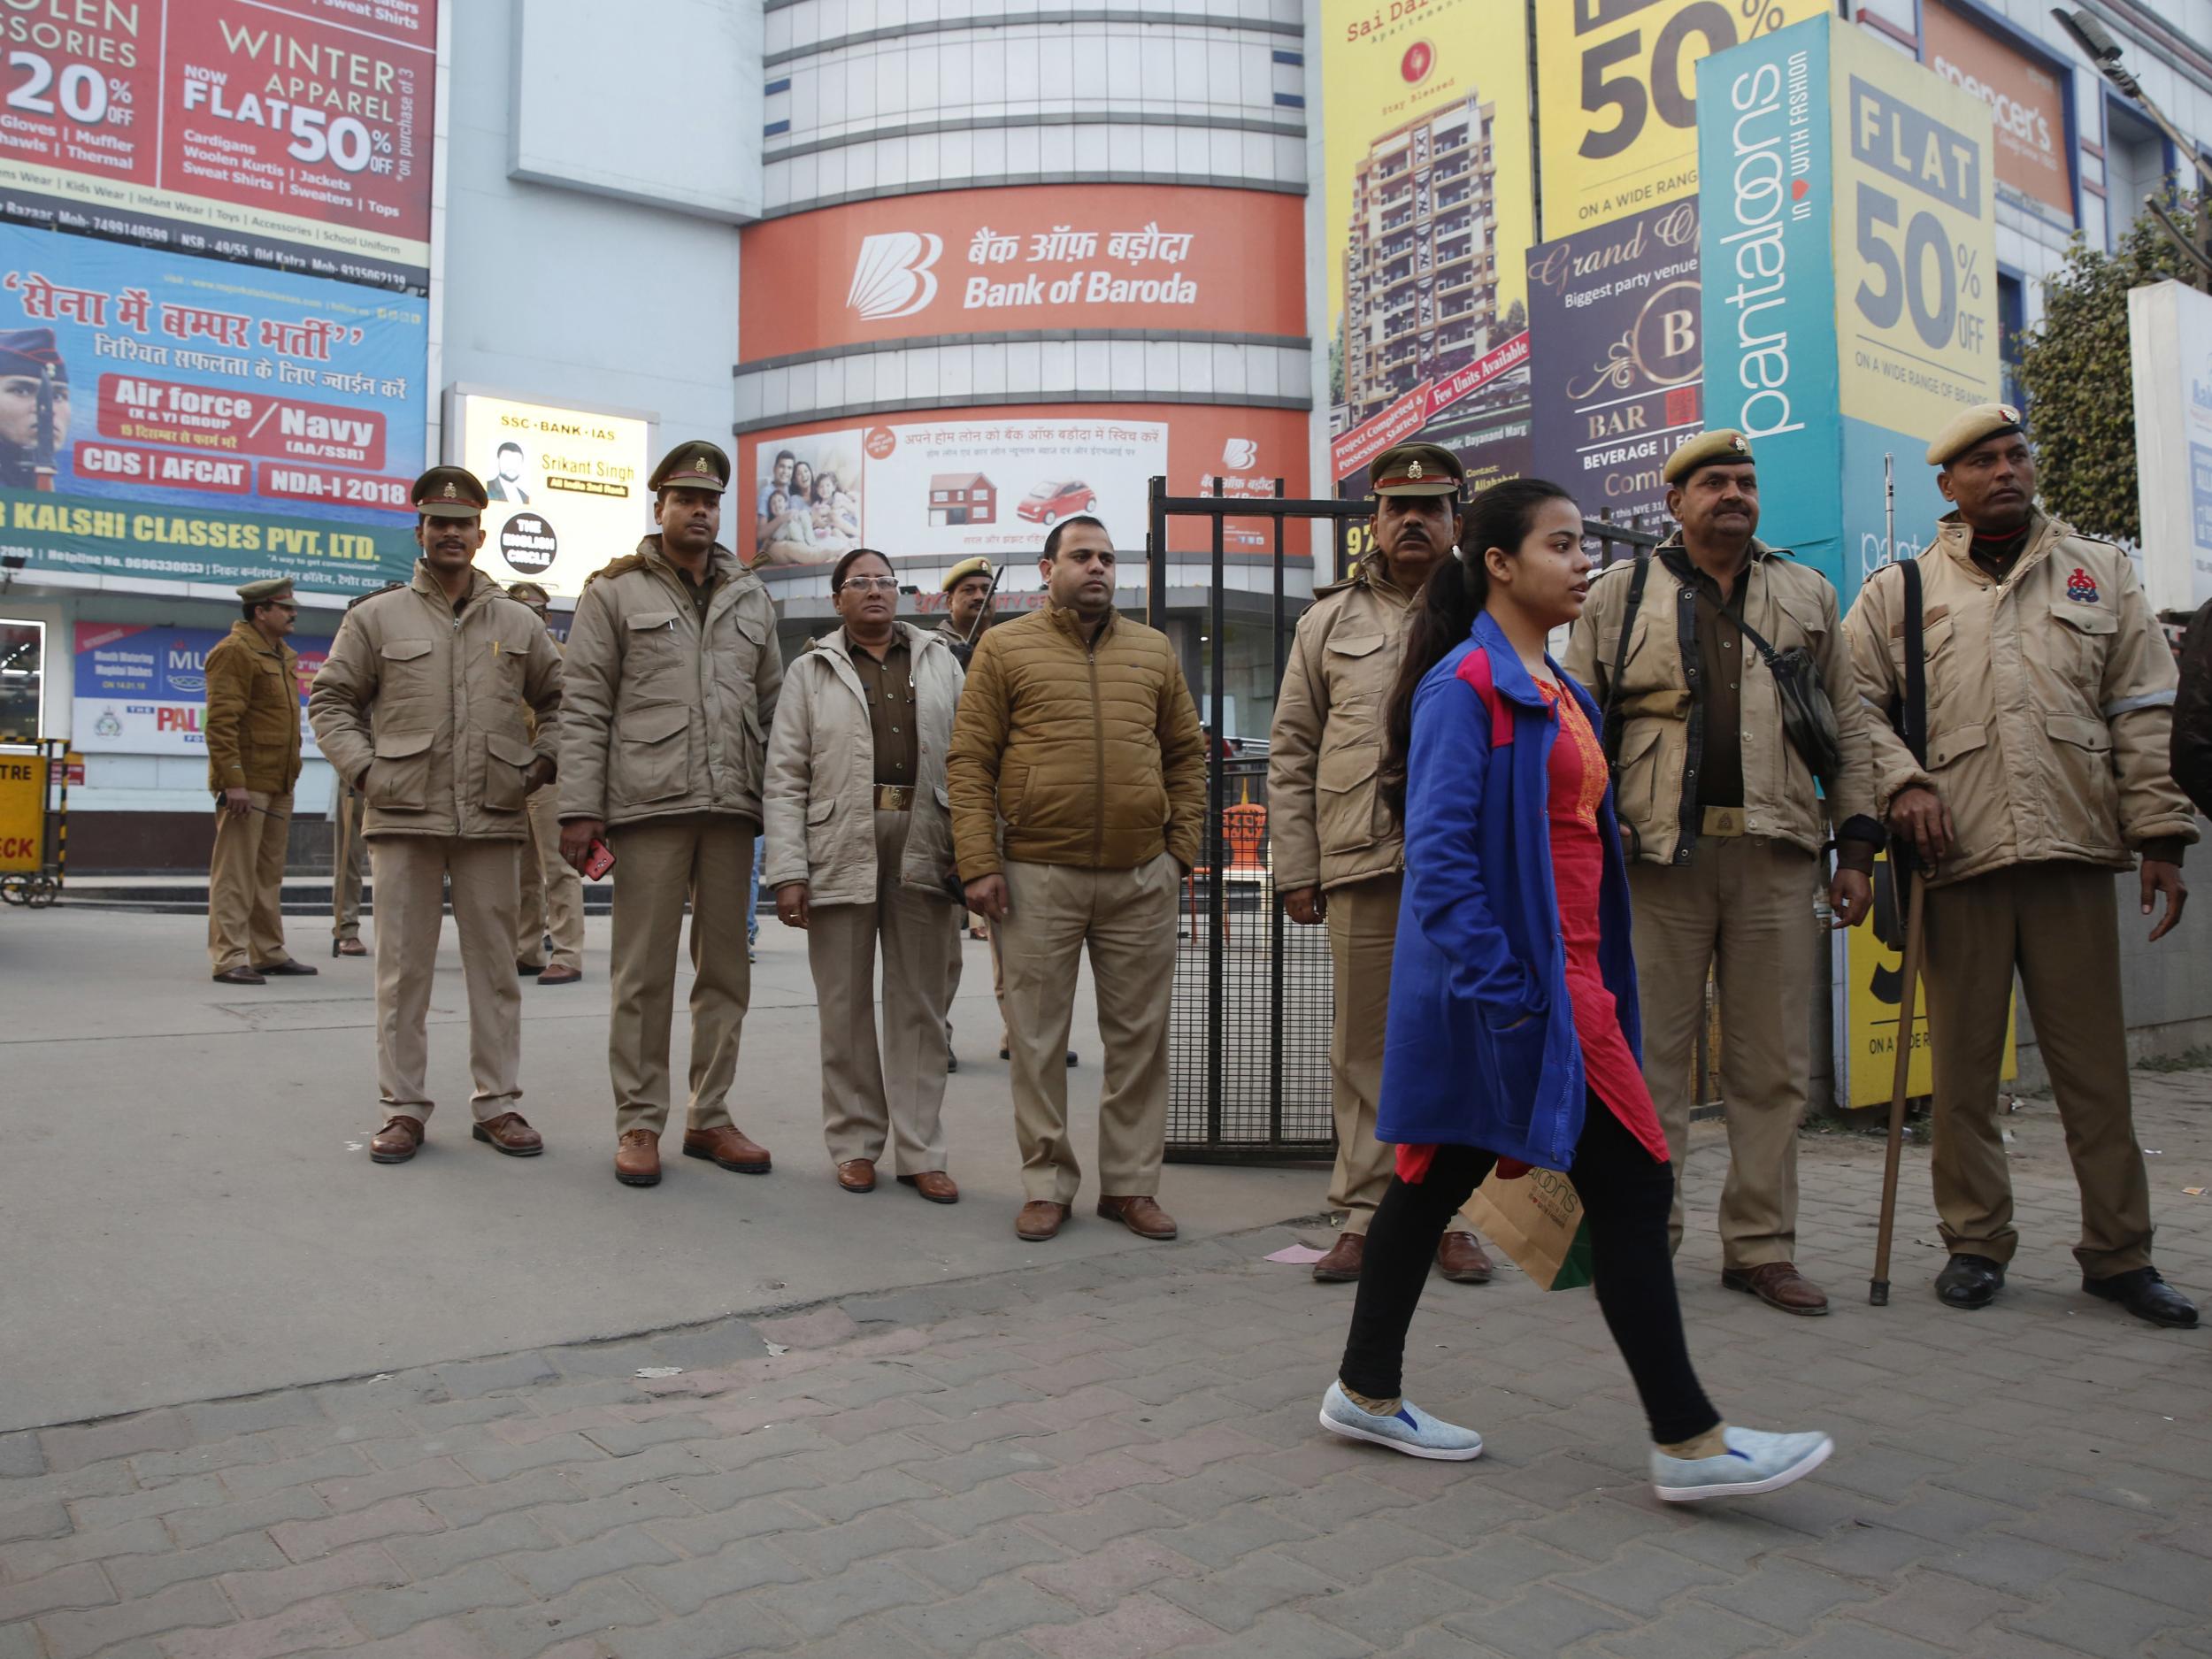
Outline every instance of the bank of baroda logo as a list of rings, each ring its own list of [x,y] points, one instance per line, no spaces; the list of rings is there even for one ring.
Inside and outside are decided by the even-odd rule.
[[[934,234],[904,231],[868,235],[863,240],[846,303],[864,319],[887,319],[913,316],[925,309],[937,297],[938,281],[932,270],[943,250],[941,239]]]

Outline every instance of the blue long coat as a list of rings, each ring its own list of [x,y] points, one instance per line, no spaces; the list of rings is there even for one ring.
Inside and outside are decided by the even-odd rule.
[[[1548,819],[1548,759],[1559,726],[1526,669],[1486,611],[1464,641],[1424,677],[1415,695],[1408,770],[1405,880],[1394,951],[1377,1139],[1392,1144],[1469,1144],[1542,1168],[1568,1171],[1583,1125],[1587,1088],[1565,979]],[[1604,863],[1600,906],[1600,965],[1631,1052],[1640,1057],[1640,1033],[1626,875],[1609,784],[1598,812]],[[1592,696],[1547,657],[1552,674],[1577,697],[1594,729],[1601,717]]]

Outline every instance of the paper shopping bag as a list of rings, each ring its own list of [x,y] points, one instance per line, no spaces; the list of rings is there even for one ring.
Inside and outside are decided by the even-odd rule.
[[[1553,1290],[1588,1286],[1592,1281],[1588,1231],[1580,1200],[1567,1175],[1537,1167],[1515,1179],[1504,1179],[1494,1170],[1476,1191],[1464,1211],[1483,1235],[1497,1244],[1540,1288]]]

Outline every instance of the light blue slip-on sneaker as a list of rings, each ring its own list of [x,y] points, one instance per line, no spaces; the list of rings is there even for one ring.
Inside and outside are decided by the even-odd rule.
[[[1730,1426],[1722,1432],[1728,1453],[1701,1459],[1678,1458],[1654,1449],[1650,1464],[1656,1495],[1663,1501],[1678,1502],[1763,1494],[1780,1489],[1811,1472],[1825,1461],[1834,1449],[1832,1440],[1822,1432],[1779,1434]]]
[[[1482,1438],[1475,1431],[1440,1421],[1404,1400],[1394,1414],[1379,1415],[1363,1410],[1347,1395],[1339,1382],[1331,1383],[1319,1414],[1321,1426],[1338,1436],[1382,1445],[1420,1458],[1465,1462],[1479,1456],[1483,1448]]]

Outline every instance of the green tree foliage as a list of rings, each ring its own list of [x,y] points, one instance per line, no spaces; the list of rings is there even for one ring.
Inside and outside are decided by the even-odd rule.
[[[2135,425],[2128,366],[2131,361],[2127,297],[2128,290],[2174,277],[2193,281],[2197,270],[2147,212],[2127,229],[2115,255],[2089,248],[2078,234],[2061,271],[2045,283],[2046,310],[2039,326],[2023,334],[2020,372],[2038,453],[2040,495],[2050,511],[2088,534],[2133,543],[2140,538]],[[2199,208],[2198,197],[2185,196],[2169,207],[2178,222],[2188,227]]]

